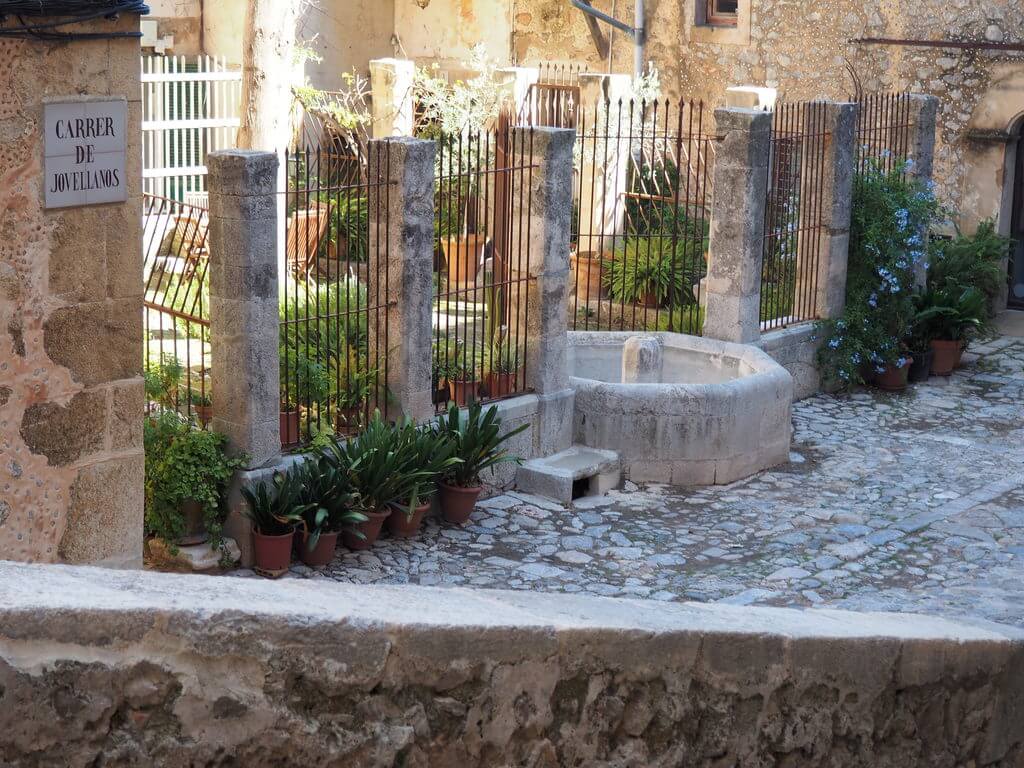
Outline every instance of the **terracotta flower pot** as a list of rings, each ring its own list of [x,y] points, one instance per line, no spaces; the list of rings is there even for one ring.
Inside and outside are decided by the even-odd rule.
[[[441,240],[448,268],[448,280],[450,284],[467,285],[475,282],[478,269],[480,255],[486,241],[485,235],[470,234],[457,237],[449,237]]]
[[[179,508],[185,523],[185,532],[178,540],[178,546],[191,546],[205,543],[209,538],[204,519],[204,506],[199,502],[190,500],[182,503]]]
[[[410,517],[403,508],[394,507],[392,513],[387,519],[387,526],[390,533],[397,538],[413,538],[419,531],[423,520],[432,505],[428,502],[415,508]]]
[[[601,280],[603,260],[597,252],[591,251],[570,254],[570,262],[573,273],[570,289],[585,302],[603,297],[602,280]]]
[[[339,532],[322,532],[315,546],[311,551],[308,546],[309,534],[303,531],[300,547],[300,558],[305,565],[313,567],[327,566],[333,559],[339,536]]]
[[[371,548],[379,537],[384,522],[393,513],[389,508],[383,511],[362,513],[369,519],[354,525],[353,529],[347,530],[342,534],[344,544],[350,549],[357,551],[363,551]]]
[[[280,412],[280,439],[283,447],[289,447],[298,444],[300,439],[300,415],[298,409],[286,410]]]
[[[490,397],[494,398],[507,396],[515,392],[517,375],[516,373],[491,373],[487,375],[486,386]]]
[[[637,302],[638,306],[645,308],[649,308],[656,309],[661,307],[662,302],[658,297],[656,291],[646,291],[643,295]]]
[[[931,340],[931,348],[934,355],[931,369],[932,375],[945,376],[950,376],[955,368],[962,354],[962,343],[958,340],[937,340]]]
[[[442,482],[439,486],[439,494],[441,507],[444,518],[448,523],[463,524],[469,520],[482,489],[480,486],[466,488],[452,485]]]
[[[476,380],[451,380],[450,385],[452,392],[452,398],[459,407],[465,407],[476,401],[480,382]]]
[[[359,433],[360,423],[363,412],[361,408],[357,406],[356,407],[344,408],[338,410],[335,417],[335,424],[336,432],[340,435],[349,435]]]
[[[197,420],[201,426],[205,427],[212,421],[213,415],[213,405],[193,405],[193,411]]]
[[[437,385],[432,397],[432,401],[434,405],[446,404],[450,399],[450,386],[446,379],[445,381]]]
[[[884,373],[875,373],[874,383],[876,387],[885,391],[894,392],[904,391],[907,387],[908,383],[908,376],[912,358],[909,358],[903,365],[898,367],[893,364],[886,364]]]
[[[291,560],[294,532],[278,535],[265,535],[256,530],[253,531],[255,564],[258,569],[272,572],[283,571],[289,567]]]
[[[962,365],[962,361],[963,355],[967,348],[968,344],[967,340],[961,340],[959,343],[958,351],[957,351],[955,363],[955,368],[960,368]]]

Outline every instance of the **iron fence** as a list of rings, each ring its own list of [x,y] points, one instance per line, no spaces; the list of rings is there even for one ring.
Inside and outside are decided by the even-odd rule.
[[[577,128],[581,93],[579,79],[580,74],[586,71],[585,64],[576,64],[541,63],[538,81],[530,86],[525,103],[521,107],[518,122],[523,125],[568,128]]]
[[[827,227],[823,216],[822,193],[826,170],[826,150],[829,139],[826,104],[821,102],[778,104],[773,115],[767,185],[760,307],[761,329],[770,330],[820,318],[817,304],[818,270]]]
[[[870,163],[875,163],[886,172],[904,164],[910,153],[912,127],[911,99],[909,93],[875,93],[862,95],[857,100],[860,106],[857,122],[857,172],[862,173]]]
[[[659,330],[701,335],[704,317],[701,282],[706,275],[713,161],[712,136],[703,104],[667,101],[599,103],[580,110],[575,157],[575,185],[571,267],[571,325],[574,330]]]
[[[284,446],[306,444],[320,437],[357,433],[377,408],[387,418],[388,406],[387,370],[389,277],[388,268],[388,207],[390,192],[387,146],[380,142],[360,151],[354,160],[319,146],[288,151],[287,162],[285,257],[286,273],[282,282],[280,308],[281,441]],[[359,169],[375,169],[373,179]]]
[[[462,406],[476,401],[487,402],[527,392],[526,354],[529,305],[530,187],[533,131],[510,129],[511,119],[504,115],[493,129],[440,135],[437,140],[435,212],[435,294],[433,308],[433,382],[435,406],[441,412],[451,400]]]
[[[151,194],[143,194],[144,307],[143,324],[145,345],[144,366],[148,412],[163,408],[174,410],[206,427],[212,417],[212,394],[210,385],[209,290],[208,274],[209,252],[207,244],[208,216],[206,209]]]

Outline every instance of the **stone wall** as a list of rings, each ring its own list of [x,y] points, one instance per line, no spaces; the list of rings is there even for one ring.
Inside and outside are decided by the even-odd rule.
[[[53,43],[0,38],[0,558],[42,562],[103,562],[123,564],[142,560],[143,461],[140,423],[143,411],[141,324],[142,301],[139,40],[130,38]],[[42,129],[44,102],[98,96],[128,98],[127,203],[44,210]],[[80,27],[86,32],[138,30],[138,16],[124,15],[116,22],[96,22]]]
[[[719,105],[728,86],[744,84],[774,86],[786,100],[825,98],[842,100],[854,94],[854,82],[845,69],[849,61],[866,91],[906,89],[936,95],[941,100],[935,177],[948,201],[957,207],[970,206],[972,220],[998,212],[1002,180],[986,177],[982,201],[965,200],[965,196],[979,194],[968,179],[971,147],[964,136],[988,120],[986,104],[992,91],[1011,116],[1024,114],[1024,88],[1005,88],[1007,81],[1024,77],[1024,65],[1019,54],[910,47],[856,45],[851,38],[878,37],[926,39],[1019,40],[1024,8],[1023,0],[996,0],[984,3],[961,0],[830,0],[809,10],[805,4],[762,0],[741,0],[741,5],[752,1],[749,40],[741,44],[723,44],[702,39],[702,28],[694,27],[695,0],[647,0],[650,36],[647,56],[660,67],[664,93]],[[599,60],[581,13],[562,0],[517,0],[513,48],[518,61],[528,64],[544,61],[586,61],[594,71],[605,71],[606,62]],[[614,50],[613,71],[632,72],[632,43],[618,33]],[[615,11],[620,18],[632,20],[633,1],[618,0]],[[607,12],[611,3],[599,0],[594,7]],[[1009,128],[1009,118],[1000,130]]]
[[[90,569],[0,564],[0,763],[14,768],[105,765],[386,766],[786,766],[1024,766],[1024,632],[996,626],[971,627],[929,617],[632,601],[545,594],[249,580],[152,574],[111,574]]]

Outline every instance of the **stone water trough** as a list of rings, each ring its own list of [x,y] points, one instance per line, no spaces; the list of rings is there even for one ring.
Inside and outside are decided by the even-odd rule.
[[[673,333],[590,332],[569,334],[568,360],[571,385],[575,391],[574,443],[619,454],[623,473],[633,481],[665,482],[680,485],[727,484],[789,460],[793,382],[789,373],[766,354],[752,347]]]

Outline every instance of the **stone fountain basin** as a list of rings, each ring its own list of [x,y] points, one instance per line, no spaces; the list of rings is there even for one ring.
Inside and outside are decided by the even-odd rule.
[[[624,474],[632,480],[687,485],[727,484],[788,461],[790,448],[793,381],[789,373],[765,353],[753,347],[673,333],[575,332],[569,334],[568,358],[571,386],[575,389],[574,440],[578,444],[620,453]]]

